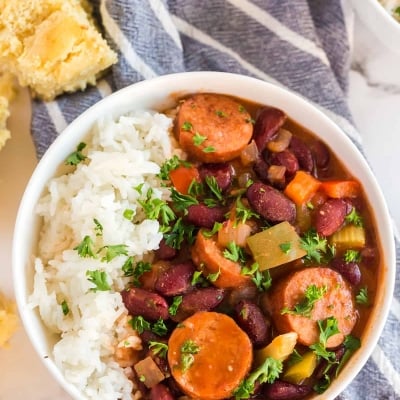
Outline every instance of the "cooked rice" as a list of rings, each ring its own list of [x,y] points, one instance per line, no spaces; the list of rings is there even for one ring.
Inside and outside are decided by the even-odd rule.
[[[50,332],[58,334],[60,338],[54,347],[53,356],[56,364],[69,382],[73,384],[89,399],[131,399],[135,393],[132,381],[128,379],[129,369],[124,371],[114,359],[113,354],[119,343],[126,337],[136,346],[140,345],[132,336],[132,330],[122,323],[127,312],[119,293],[127,283],[121,268],[128,256],[120,255],[108,262],[103,261],[99,258],[83,258],[74,249],[87,234],[94,241],[96,250],[108,245],[126,244],[129,256],[134,256],[136,261],[151,257],[151,251],[158,248],[162,235],[159,231],[159,223],[155,220],[144,219],[138,200],[144,196],[149,188],[154,189],[153,197],[167,199],[169,192],[162,187],[156,176],[162,163],[179,151],[174,150],[170,135],[172,120],[163,114],[145,111],[124,115],[116,121],[106,118],[99,122],[85,140],[87,146],[82,152],[88,157],[69,173],[53,178],[47,185],[48,192],[41,197],[36,212],[44,219],[35,264],[34,290],[30,300],[33,307],[38,307],[41,317]],[[92,291],[93,285],[85,275],[88,270],[98,270],[106,272],[112,291]],[[135,224],[123,216],[125,209],[136,210]],[[96,236],[94,218],[103,226],[103,234]],[[65,316],[61,305],[65,301],[70,311]],[[142,184],[142,195],[135,188]]]

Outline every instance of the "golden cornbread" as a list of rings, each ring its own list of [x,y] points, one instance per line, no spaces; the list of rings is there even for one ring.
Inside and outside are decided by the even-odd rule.
[[[10,131],[6,128],[6,123],[9,116],[9,103],[15,95],[15,89],[14,80],[13,76],[9,73],[3,72],[5,73],[0,73],[0,149],[4,146],[5,142],[10,138]]]
[[[34,95],[49,101],[62,92],[71,92],[79,89],[83,90],[89,84],[94,84],[99,73],[116,62],[117,58],[95,27],[87,12],[87,2],[75,0],[7,0],[0,0],[0,63],[17,76],[21,86],[30,86]]]

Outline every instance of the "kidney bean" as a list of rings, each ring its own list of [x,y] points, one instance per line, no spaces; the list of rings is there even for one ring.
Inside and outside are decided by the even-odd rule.
[[[296,157],[298,161],[301,168],[302,169],[308,172],[312,172],[314,165],[314,161],[313,156],[310,149],[302,140],[293,135],[290,143],[289,148]]]
[[[253,169],[258,178],[262,181],[268,183],[269,181],[268,173],[269,165],[262,157],[259,157],[253,165]]]
[[[324,359],[321,360],[317,366],[314,372],[314,377],[318,380],[323,378],[325,374],[327,374],[332,377],[334,373],[335,373],[340,361],[344,355],[346,350],[345,346],[342,344],[337,348],[333,350],[332,350],[335,354],[335,359],[337,363],[335,364],[331,364],[331,368],[327,371],[328,363],[328,361]]]
[[[328,236],[336,232],[340,228],[343,223],[348,211],[348,203],[342,199],[329,199],[319,207],[316,212],[315,219],[315,226],[317,233],[324,236]]]
[[[330,159],[330,154],[329,150],[325,144],[321,141],[317,140],[315,140],[310,146],[315,162],[316,166],[321,169],[325,169],[328,167]]]
[[[261,151],[264,149],[268,141],[272,140],[276,135],[286,120],[287,117],[285,113],[279,109],[271,107],[266,107],[261,110],[255,121],[253,137],[257,145],[258,150]]]
[[[269,164],[272,165],[278,165],[286,167],[286,173],[287,177],[292,177],[299,168],[299,164],[298,160],[291,150],[285,150],[284,151],[277,153],[271,153],[269,157]]]
[[[280,222],[285,221],[294,222],[296,215],[296,209],[294,203],[278,190],[268,185],[258,182],[251,184],[246,192],[246,195],[250,205],[254,210],[266,219],[272,222]]]
[[[123,301],[130,315],[137,316],[143,316],[143,318],[150,320],[157,320],[160,318],[164,320],[169,318],[168,308],[168,304],[164,298],[158,294],[140,288],[132,287],[121,292]]]
[[[166,244],[165,238],[160,241],[159,248],[155,251],[155,255],[157,259],[164,260],[170,260],[176,257],[177,253],[178,253],[177,250],[170,246]]]
[[[349,283],[355,286],[359,285],[361,281],[361,272],[359,267],[356,262],[347,262],[341,258],[337,258],[331,261],[331,267],[338,271]]]
[[[143,343],[147,344],[151,341],[160,341],[160,337],[156,334],[149,330],[143,330],[143,332],[139,334],[140,337]]]
[[[188,207],[187,211],[186,220],[189,223],[198,227],[203,227],[211,230],[215,222],[221,222],[225,220],[225,216],[226,210],[221,207],[208,207],[204,204],[196,204]]]
[[[294,400],[301,399],[311,393],[312,389],[310,386],[301,384],[299,385],[278,380],[270,384],[266,384],[263,392],[264,396],[270,400]]]
[[[227,299],[228,303],[232,308],[236,306],[241,300],[248,300],[253,299],[257,296],[258,290],[255,285],[246,285],[248,286],[244,286],[233,288],[230,292]]]
[[[258,348],[265,346],[270,340],[269,329],[269,324],[264,317],[260,309],[256,304],[251,301],[247,300],[241,300],[235,307],[235,314],[236,320],[239,325],[247,334],[255,347]]]
[[[219,187],[223,192],[229,189],[232,183],[233,178],[234,174],[234,170],[231,164],[227,163],[211,163],[209,164],[202,164],[199,168],[200,178],[204,181],[206,177],[215,177],[217,183]]]
[[[184,293],[193,288],[191,284],[191,280],[194,272],[195,272],[195,267],[191,261],[189,261],[173,265],[168,269],[164,271],[159,275],[157,280],[155,284],[155,290],[161,294],[165,296],[175,296]]]
[[[168,387],[161,383],[157,384],[151,388],[150,393],[150,400],[174,400],[174,398],[170,391]]]
[[[182,301],[178,308],[176,315],[170,317],[175,321],[181,321],[198,311],[209,311],[217,307],[222,301],[224,299],[225,291],[222,289],[214,287],[208,287],[195,290],[182,295]]]

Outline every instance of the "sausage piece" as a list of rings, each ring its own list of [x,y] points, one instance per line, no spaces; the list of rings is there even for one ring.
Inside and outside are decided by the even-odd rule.
[[[212,283],[219,288],[228,288],[242,286],[251,284],[251,280],[250,277],[241,274],[241,268],[239,264],[228,259],[223,256],[223,250],[218,245],[215,238],[206,238],[200,230],[197,236],[191,252],[193,262],[199,270],[201,270],[206,277],[211,274],[219,274],[218,278]]]
[[[190,97],[184,101],[179,110],[176,122],[176,129],[179,143],[183,149],[193,157],[199,161],[212,163],[229,161],[238,156],[250,141],[253,131],[253,127],[250,114],[236,101],[224,95],[212,94],[197,94]]]
[[[335,317],[338,322],[339,333],[332,336],[328,339],[327,347],[332,348],[340,345],[343,341],[345,336],[351,333],[357,319],[357,314],[350,286],[339,273],[329,268],[323,267],[310,267],[295,272],[284,278],[276,284],[270,296],[270,310],[277,328],[280,333],[295,331],[298,335],[298,341],[302,344],[309,346],[319,341],[319,328],[317,322],[319,320],[324,320],[330,317]],[[295,306],[305,300],[305,292],[310,285],[314,285],[318,288],[326,287],[326,292],[320,299],[315,302],[310,314],[310,317],[286,313],[282,314],[283,309],[293,310]]]
[[[193,398],[200,399],[221,399],[230,398],[232,392],[244,378],[250,369],[252,361],[252,346],[249,338],[230,317],[224,314],[212,312],[198,312],[184,321],[172,332],[168,344],[168,362],[173,376],[184,393]]]

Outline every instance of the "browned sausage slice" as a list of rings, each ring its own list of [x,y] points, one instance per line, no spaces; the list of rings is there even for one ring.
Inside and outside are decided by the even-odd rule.
[[[240,155],[241,152],[249,142],[252,136],[253,131],[253,127],[250,114],[236,101],[226,96],[217,94],[197,94],[190,97],[184,101],[179,110],[176,122],[177,124],[176,129],[179,142],[182,148],[193,157],[200,161],[211,163],[228,161]]]
[[[275,286],[270,297],[270,303],[272,316],[278,330],[282,333],[294,331],[298,334],[298,341],[304,345],[309,346],[319,341],[319,330],[317,320],[324,320],[329,317],[335,317],[338,322],[339,333],[332,336],[328,339],[327,347],[332,348],[340,345],[343,341],[345,336],[351,333],[357,319],[357,314],[350,286],[342,277],[339,273],[329,268],[323,267],[310,267],[295,272],[284,278]],[[326,286],[327,291],[319,300],[315,302],[313,308],[309,317],[299,315],[287,314],[289,313],[282,314],[282,310],[286,308],[292,311],[296,305],[304,300],[306,290],[310,285],[314,285],[319,288]]]
[[[192,398],[205,400],[229,398],[234,390],[244,378],[250,369],[252,361],[252,346],[249,338],[230,317],[224,314],[212,312],[198,312],[184,321],[173,331],[168,343],[168,362],[173,376],[183,391]]]
[[[197,268],[203,272],[206,277],[211,274],[218,274],[218,278],[212,283],[219,288],[228,288],[248,285],[251,284],[251,279],[247,276],[241,274],[241,268],[239,264],[224,257],[223,250],[219,247],[215,238],[206,238],[200,230],[191,251],[192,259]]]

